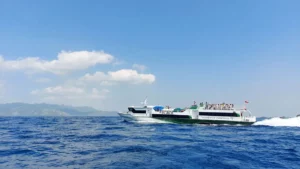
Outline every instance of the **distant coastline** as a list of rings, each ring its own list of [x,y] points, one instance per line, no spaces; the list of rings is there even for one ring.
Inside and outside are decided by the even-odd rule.
[[[49,104],[45,103],[37,103],[33,104],[25,103],[7,103],[3,104],[0,104],[0,116],[114,116],[118,115],[116,111],[106,111],[98,110],[94,108],[86,106],[80,107],[71,106],[67,105]]]

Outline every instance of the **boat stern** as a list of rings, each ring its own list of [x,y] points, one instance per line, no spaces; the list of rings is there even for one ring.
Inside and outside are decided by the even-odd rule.
[[[244,122],[251,123],[252,124],[256,122],[256,117],[254,116],[250,116],[248,117],[244,117],[243,120]]]

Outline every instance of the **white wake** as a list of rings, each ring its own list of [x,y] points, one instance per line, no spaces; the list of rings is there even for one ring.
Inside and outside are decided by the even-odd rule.
[[[268,119],[261,121],[259,121],[253,124],[253,125],[257,125],[274,126],[279,126],[296,127],[300,127],[300,117],[295,117],[283,119],[283,118],[276,117],[274,118]]]

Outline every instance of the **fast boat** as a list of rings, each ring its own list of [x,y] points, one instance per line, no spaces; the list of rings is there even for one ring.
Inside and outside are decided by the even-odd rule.
[[[198,105],[194,102],[194,104],[189,107],[185,108],[170,108],[169,106],[153,105],[147,105],[147,98],[142,104],[142,106],[129,106],[128,111],[124,112],[118,112],[119,116],[123,118],[126,121],[135,122],[158,123],[174,123],[197,124],[213,124],[246,125],[250,125],[256,122],[256,118],[246,107],[239,109],[234,108],[233,104],[224,104],[226,103],[218,104],[213,104],[203,103],[203,102]],[[249,103],[246,100],[245,103]]]

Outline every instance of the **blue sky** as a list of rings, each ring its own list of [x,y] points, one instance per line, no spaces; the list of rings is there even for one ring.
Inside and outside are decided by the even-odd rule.
[[[0,0],[0,102],[26,102],[30,103],[43,102],[77,105],[86,105],[105,110],[125,110],[128,105],[137,104],[147,96],[150,104],[170,105],[176,107],[189,106],[193,101],[224,102],[242,105],[245,99],[250,101],[249,107],[256,116],[293,116],[300,112],[296,109],[300,98],[300,42],[299,1],[281,1],[277,0],[253,1],[168,1],[129,1],[57,1],[30,1]]]

